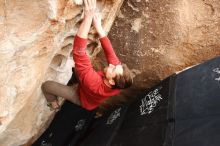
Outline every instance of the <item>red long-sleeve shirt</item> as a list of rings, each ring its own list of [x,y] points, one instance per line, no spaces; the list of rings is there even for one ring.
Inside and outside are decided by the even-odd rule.
[[[95,108],[99,105],[106,99],[111,96],[118,94],[121,91],[118,89],[114,89],[110,88],[104,83],[103,78],[104,77],[103,72],[97,72],[94,70],[90,60],[86,52],[87,43],[87,39],[80,38],[80,37],[76,35],[74,40],[73,51],[73,58],[75,62],[75,69],[80,81],[78,88],[79,95],[82,106],[83,107],[89,110],[91,110]],[[116,65],[120,64],[120,62],[113,49],[109,39],[106,37],[104,37],[100,39],[101,44],[108,62],[110,64]]]

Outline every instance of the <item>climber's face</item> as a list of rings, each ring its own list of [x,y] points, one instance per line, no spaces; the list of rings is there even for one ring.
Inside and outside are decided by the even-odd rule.
[[[109,65],[109,66],[105,68],[104,67],[104,71],[106,79],[111,80],[118,74],[123,74],[123,70],[122,65],[115,65],[117,66],[110,64]]]

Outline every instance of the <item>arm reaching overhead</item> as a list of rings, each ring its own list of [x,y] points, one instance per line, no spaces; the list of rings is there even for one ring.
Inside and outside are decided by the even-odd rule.
[[[84,0],[84,18],[79,28],[76,36],[75,36],[73,48],[73,56],[75,63],[75,67],[78,75],[81,80],[90,72],[90,73],[93,72],[93,66],[92,68],[91,62],[87,54],[86,53],[87,41],[88,35],[92,22],[95,13],[96,7],[96,0]]]
[[[96,30],[99,35],[100,41],[106,57],[109,64],[111,64],[116,65],[121,64],[118,58],[115,53],[111,43],[107,36],[106,35],[106,34],[102,26],[101,21],[101,17],[100,15],[96,13],[93,18],[93,24],[96,29]]]

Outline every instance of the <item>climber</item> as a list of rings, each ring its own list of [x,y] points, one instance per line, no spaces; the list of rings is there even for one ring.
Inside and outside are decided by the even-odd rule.
[[[126,65],[121,63],[117,57],[107,36],[101,24],[101,18],[96,12],[96,0],[84,0],[84,17],[82,22],[74,39],[73,52],[73,58],[75,62],[75,68],[77,76],[79,80],[79,84],[75,84],[72,86],[68,86],[57,83],[53,81],[47,81],[43,83],[41,87],[44,94],[51,109],[55,109],[59,108],[59,103],[56,97],[61,97],[83,107],[88,110],[94,109],[102,103],[109,97],[120,93],[120,89],[128,88],[132,84],[133,80],[130,71]],[[93,69],[91,62],[88,55],[86,54],[87,40],[89,31],[92,24],[95,28],[99,36],[100,41],[109,65],[104,68],[103,72],[99,71],[98,72]]]

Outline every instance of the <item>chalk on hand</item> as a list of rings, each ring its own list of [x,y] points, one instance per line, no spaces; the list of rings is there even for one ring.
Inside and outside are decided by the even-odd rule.
[[[83,4],[83,0],[73,0],[73,2],[77,5],[82,5]]]

